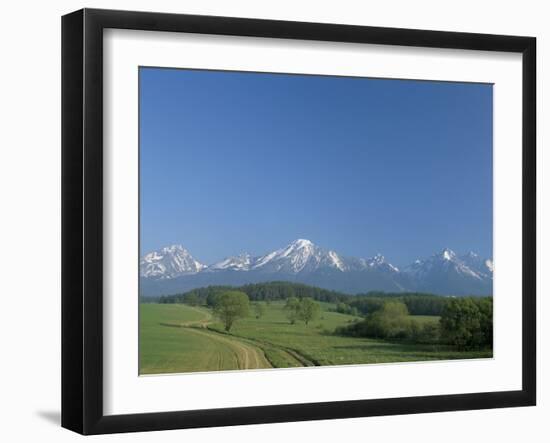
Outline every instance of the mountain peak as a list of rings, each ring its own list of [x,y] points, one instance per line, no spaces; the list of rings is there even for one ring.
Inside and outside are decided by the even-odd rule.
[[[376,263],[380,264],[385,262],[385,258],[382,254],[378,253],[373,257],[373,261]]]
[[[456,257],[456,256],[455,252],[448,248],[444,248],[439,255],[445,260],[446,260],[450,261],[455,259]]]
[[[314,243],[307,239],[303,239],[299,238],[301,239],[297,239],[291,243],[290,244],[289,246],[294,246],[300,248],[304,247],[308,247],[315,246]]]
[[[319,247],[309,240],[301,238],[292,242],[285,247],[272,252],[258,258],[252,267],[263,272],[287,272],[294,274],[305,272],[312,272],[325,267],[336,269],[343,272],[346,268],[343,260],[336,252],[323,249]]]
[[[206,268],[206,266],[193,258],[193,257],[181,244],[174,244],[146,254],[140,261],[140,275],[144,277],[167,278],[174,278],[186,274],[194,274]]]
[[[180,244],[174,244],[172,245],[166,246],[161,249],[162,252],[167,253],[186,252],[188,251]]]
[[[232,256],[228,257],[221,261],[209,266],[209,270],[226,270],[245,271],[249,270],[252,262],[252,258],[250,254],[245,252],[240,254],[236,256]]]

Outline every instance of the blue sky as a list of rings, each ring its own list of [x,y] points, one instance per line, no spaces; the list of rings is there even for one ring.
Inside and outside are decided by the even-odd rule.
[[[140,68],[140,237],[142,253],[180,242],[199,260],[208,263],[245,251],[257,255],[283,246],[297,238],[305,238],[347,256],[369,257],[381,251],[392,263],[403,265],[447,247],[459,252],[473,251],[492,257],[492,85],[401,80],[145,68]]]

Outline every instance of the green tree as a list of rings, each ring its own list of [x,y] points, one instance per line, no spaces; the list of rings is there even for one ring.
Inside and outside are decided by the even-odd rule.
[[[254,304],[254,310],[256,319],[259,319],[265,315],[266,308],[265,307],[263,303],[258,302]]]
[[[417,325],[412,325],[409,320],[407,307],[403,302],[391,300],[383,302],[379,308],[367,315],[364,320],[353,324],[345,328],[339,328],[336,332],[346,335],[377,338],[404,339],[412,335],[418,335],[420,332]]]
[[[474,349],[483,347],[492,346],[492,319],[493,315],[492,302],[492,298],[475,299],[470,297],[464,298],[457,298],[449,300],[442,312],[440,322],[443,339],[448,343],[455,345],[460,349]]]
[[[411,341],[415,343],[419,343],[434,344],[439,341],[440,333],[440,329],[439,322],[431,322],[421,323],[414,319],[410,319],[409,325],[406,338]]]
[[[222,292],[218,291],[211,291],[207,294],[206,299],[206,305],[209,307],[214,308],[216,305],[217,298],[220,294]]]
[[[226,331],[229,331],[233,325],[237,320],[248,316],[249,312],[249,299],[246,293],[238,291],[225,291],[220,293],[216,296],[214,308],[214,313],[222,322]]]
[[[195,293],[190,293],[186,295],[184,301],[185,303],[191,306],[196,306],[200,304],[200,301],[198,295]]]
[[[300,302],[298,298],[294,297],[289,297],[286,301],[284,308],[287,317],[291,324],[295,324],[296,320],[300,318]]]
[[[385,301],[381,308],[368,316],[367,319],[374,331],[376,336],[377,335],[384,338],[403,338],[406,336],[408,325],[408,310],[405,304],[399,301]]]
[[[298,318],[304,321],[307,327],[309,322],[315,319],[318,315],[320,311],[320,305],[311,298],[307,297],[302,299],[299,304]]]

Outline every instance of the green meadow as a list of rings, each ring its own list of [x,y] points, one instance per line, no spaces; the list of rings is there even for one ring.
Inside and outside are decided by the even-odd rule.
[[[303,322],[290,323],[285,312],[283,301],[261,302],[264,308],[260,319],[252,313],[236,322],[228,333],[211,308],[175,303],[168,304],[140,303],[139,353],[140,374],[154,374],[296,367],[440,360],[492,357],[492,350],[460,351],[451,346],[440,344],[420,344],[370,338],[335,335],[336,328],[349,326],[362,319],[357,316],[334,312],[334,304],[320,302],[320,313],[307,325]],[[439,316],[417,315],[409,316],[411,320],[422,324],[439,322]]]

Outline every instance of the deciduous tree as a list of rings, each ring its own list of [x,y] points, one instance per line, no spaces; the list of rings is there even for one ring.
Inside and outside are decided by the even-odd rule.
[[[307,327],[309,322],[315,319],[318,315],[320,311],[320,305],[311,298],[307,297],[302,299],[299,304],[298,318],[304,321]]]
[[[224,325],[225,330],[229,332],[236,320],[249,316],[249,298],[245,293],[238,291],[226,291],[219,294],[215,299],[214,312],[217,317],[221,320]]]
[[[296,320],[299,319],[300,311],[300,302],[298,298],[294,297],[289,297],[286,301],[284,308],[287,317],[291,324],[295,324]]]

